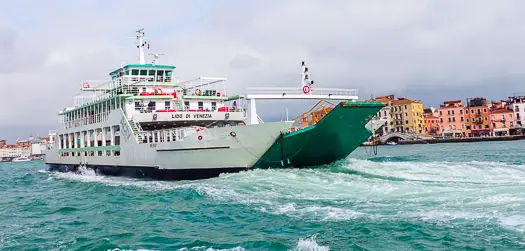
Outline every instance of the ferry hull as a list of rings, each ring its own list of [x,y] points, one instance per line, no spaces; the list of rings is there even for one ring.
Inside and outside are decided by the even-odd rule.
[[[370,102],[350,102],[339,104],[316,124],[297,131],[282,135],[263,156],[255,165],[257,168],[280,167],[285,167],[289,166],[298,167],[303,167],[323,165],[345,158],[371,136],[372,132],[364,127],[368,122],[382,107],[382,103]]]
[[[74,148],[63,148],[55,147],[46,151],[44,160],[50,167],[50,171],[77,171],[80,165],[96,170],[101,174],[120,176],[141,177],[165,180],[173,180],[198,179],[215,177],[222,173],[236,172],[253,168],[258,159],[269,149],[283,131],[287,131],[291,126],[292,122],[274,122],[255,125],[209,128],[190,134],[175,141],[165,141],[145,143],[136,140],[133,134],[122,135],[119,145],[109,146],[94,146],[88,147],[76,144]],[[76,129],[80,131],[91,131],[96,128],[107,127],[119,123],[125,115],[121,112],[112,112],[107,123]],[[120,131],[125,131],[127,124],[120,122]],[[62,134],[62,130],[58,130],[58,135]],[[132,131],[128,126],[127,130]]]
[[[86,168],[92,170],[97,174],[109,176],[121,176],[135,178],[147,178],[157,180],[168,180],[172,181],[185,180],[195,180],[212,178],[217,177],[221,174],[226,173],[234,173],[249,170],[249,168],[243,167],[222,168],[182,169],[161,169],[154,167],[123,166],[113,166],[91,165],[87,165]],[[80,173],[80,165],[71,165],[49,164],[49,171],[64,172],[75,172]]]

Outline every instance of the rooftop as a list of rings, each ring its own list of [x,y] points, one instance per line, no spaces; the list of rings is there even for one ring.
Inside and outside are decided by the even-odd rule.
[[[176,66],[169,65],[151,64],[127,64],[109,73],[109,75],[113,75],[122,70],[126,70],[130,68],[149,68],[168,69],[174,69],[175,67]]]

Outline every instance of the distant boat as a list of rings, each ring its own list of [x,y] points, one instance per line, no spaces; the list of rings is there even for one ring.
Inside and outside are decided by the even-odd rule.
[[[397,145],[397,143],[393,141],[390,141],[385,144],[387,145]]]
[[[11,160],[11,158],[7,157],[0,157],[0,162],[10,162]]]
[[[30,158],[25,156],[22,156],[20,157],[15,158],[11,161],[16,162],[24,162],[31,161],[31,159]]]

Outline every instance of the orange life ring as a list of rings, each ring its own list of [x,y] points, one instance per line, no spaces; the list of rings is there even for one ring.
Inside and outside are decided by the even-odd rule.
[[[202,140],[203,138],[200,134],[198,137],[198,140]]]
[[[304,94],[308,94],[310,91],[310,86],[306,85],[302,87],[302,90]]]
[[[196,89],[195,92],[196,95],[199,96],[201,95],[201,90],[200,89]]]

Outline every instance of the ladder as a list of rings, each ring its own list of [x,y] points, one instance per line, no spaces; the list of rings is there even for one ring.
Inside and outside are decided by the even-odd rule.
[[[142,128],[139,123],[137,123],[131,119],[132,120],[128,120],[129,123],[134,135],[136,139],[140,142],[144,139],[143,138],[141,134],[142,130],[143,132]]]

